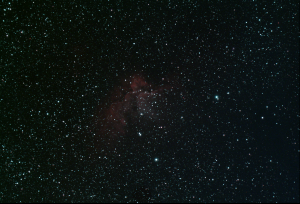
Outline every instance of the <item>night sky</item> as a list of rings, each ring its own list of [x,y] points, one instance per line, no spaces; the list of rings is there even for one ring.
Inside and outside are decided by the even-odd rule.
[[[0,129],[1,135],[0,202],[299,202],[299,1],[291,1],[116,1],[4,1],[1,6],[0,91]]]

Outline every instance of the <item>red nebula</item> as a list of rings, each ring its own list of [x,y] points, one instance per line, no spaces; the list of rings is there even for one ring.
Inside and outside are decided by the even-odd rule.
[[[144,77],[141,77],[143,76],[136,74],[138,75],[134,75],[131,80],[131,89],[134,91],[139,91],[141,89],[145,89],[149,87],[148,83],[145,81]]]
[[[128,137],[133,135],[134,133],[130,127],[136,127],[141,129],[145,128],[149,128],[148,132],[152,128],[157,128],[168,122],[167,118],[177,109],[176,105],[179,100],[183,100],[182,86],[178,83],[178,78],[174,77],[170,77],[167,79],[162,78],[162,83],[158,86],[154,86],[150,83],[140,74],[136,74],[130,77],[130,83],[124,84],[115,88],[111,93],[110,100],[104,100],[108,103],[103,104],[99,113],[96,113],[95,129],[95,145],[105,146],[114,148],[120,137]],[[124,79],[122,81],[129,81]]]

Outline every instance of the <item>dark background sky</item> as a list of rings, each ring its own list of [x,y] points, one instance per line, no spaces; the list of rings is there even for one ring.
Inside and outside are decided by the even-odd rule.
[[[70,2],[60,1],[4,1],[1,14],[0,123],[1,141],[0,202],[134,202],[138,201],[159,202],[299,202],[299,1],[236,1],[225,2],[217,1],[117,1],[74,1]],[[168,116],[166,129],[141,129],[143,137],[135,137],[134,128],[147,126],[142,120],[136,127],[132,124],[123,135],[99,134],[99,118],[104,118],[103,113],[110,104],[116,87],[135,73],[141,73],[155,86],[163,85],[162,78],[175,74],[186,97],[185,101],[170,101],[178,106],[178,111]],[[116,144],[112,149],[109,143],[111,136]]]

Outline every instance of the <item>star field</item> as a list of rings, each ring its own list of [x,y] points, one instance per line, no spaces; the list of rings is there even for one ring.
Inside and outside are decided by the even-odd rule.
[[[1,135],[0,202],[294,202],[299,203],[299,11],[299,2],[260,1],[242,2],[151,1],[87,2],[77,1],[39,2],[4,1],[1,10],[2,21],[0,67],[0,129]]]

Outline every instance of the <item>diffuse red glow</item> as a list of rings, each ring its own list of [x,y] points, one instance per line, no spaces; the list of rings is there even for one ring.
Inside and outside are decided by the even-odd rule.
[[[176,103],[184,97],[179,93],[183,90],[175,77],[167,79],[162,79],[162,83],[156,87],[150,83],[140,74],[136,74],[130,77],[130,83],[124,84],[114,89],[111,94],[110,99],[108,104],[104,104],[99,113],[97,113],[96,128],[96,134],[95,139],[97,144],[99,142],[103,145],[109,145],[114,146],[114,145],[120,136],[127,137],[129,132],[131,136],[133,131],[129,128],[135,126],[139,127],[152,126],[152,128],[159,127],[168,122],[167,119],[170,114],[176,109]],[[127,79],[123,81],[128,81]]]

